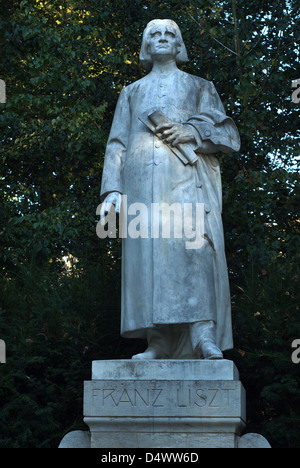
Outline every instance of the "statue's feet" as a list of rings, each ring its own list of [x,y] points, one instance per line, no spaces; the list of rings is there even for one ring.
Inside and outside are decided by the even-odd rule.
[[[201,344],[201,348],[202,354],[204,359],[216,360],[217,359],[223,359],[223,355],[221,350],[219,349],[217,345],[212,342],[208,341],[206,341]]]
[[[156,349],[153,347],[148,347],[145,351],[145,352],[137,354],[133,356],[132,355],[132,359],[141,360],[155,359],[159,359],[162,357],[160,352]]]

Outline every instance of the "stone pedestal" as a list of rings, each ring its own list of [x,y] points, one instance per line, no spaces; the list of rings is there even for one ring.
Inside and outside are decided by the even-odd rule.
[[[245,426],[245,391],[239,379],[238,372],[234,363],[228,360],[209,361],[205,360],[110,360],[108,361],[93,361],[92,366],[92,380],[84,383],[84,421],[89,426],[91,439],[91,448],[237,448],[240,434]]]

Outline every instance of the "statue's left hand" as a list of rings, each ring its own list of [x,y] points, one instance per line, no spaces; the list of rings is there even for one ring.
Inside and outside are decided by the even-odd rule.
[[[173,146],[177,146],[179,144],[190,143],[194,143],[196,142],[192,128],[190,126],[177,123],[166,123],[160,125],[155,129],[155,133],[161,133],[162,138],[164,139]]]

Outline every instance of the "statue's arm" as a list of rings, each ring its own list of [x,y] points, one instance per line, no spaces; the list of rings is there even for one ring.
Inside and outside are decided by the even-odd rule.
[[[121,92],[116,107],[112,125],[106,148],[103,170],[100,196],[102,201],[115,204],[117,210],[117,206],[116,204],[120,194],[122,194],[122,188],[121,171],[122,161],[125,156],[128,144],[128,140],[130,131],[131,117],[130,109],[126,87]]]
[[[225,152],[239,151],[240,147],[240,137],[236,126],[232,119],[226,115],[222,102],[212,82],[206,82],[206,84],[201,90],[201,95],[199,101],[199,109],[197,114],[189,118],[185,124],[193,127],[195,140],[197,145],[195,151],[208,154],[220,151]]]

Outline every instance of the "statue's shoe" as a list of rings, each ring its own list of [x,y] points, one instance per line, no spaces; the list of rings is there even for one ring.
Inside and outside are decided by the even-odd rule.
[[[156,349],[153,347],[148,347],[145,351],[145,352],[137,354],[132,356],[132,359],[139,360],[157,359],[161,359],[162,357],[161,353]]]
[[[201,344],[201,349],[203,356],[204,359],[208,359],[212,360],[217,359],[223,359],[223,355],[221,351],[216,344],[213,343],[209,341],[206,341]]]

